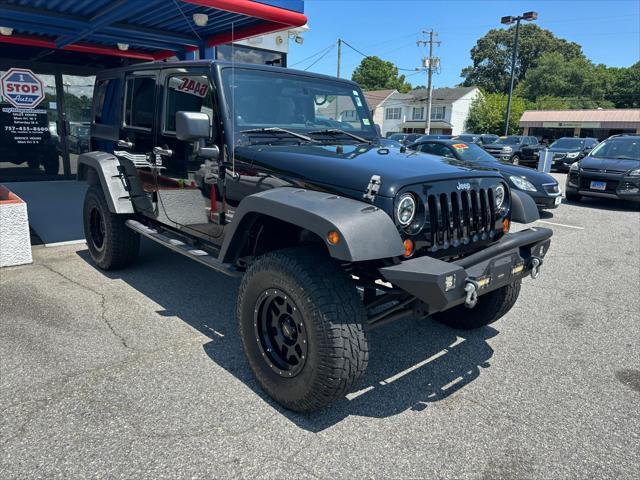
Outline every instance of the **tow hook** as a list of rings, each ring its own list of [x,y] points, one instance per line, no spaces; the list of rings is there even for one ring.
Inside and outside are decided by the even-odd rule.
[[[532,279],[536,279],[539,275],[540,273],[540,269],[542,265],[542,259],[534,256],[531,261],[531,274],[530,274]]]
[[[476,303],[477,305],[478,296],[477,292],[479,288],[479,284],[475,280],[467,279],[464,289],[466,293],[465,306],[470,309],[475,307]]]

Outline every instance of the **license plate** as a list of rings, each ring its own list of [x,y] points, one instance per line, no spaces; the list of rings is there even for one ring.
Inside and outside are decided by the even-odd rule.
[[[591,189],[594,190],[599,190],[603,191],[606,190],[606,182],[595,181],[591,181],[590,186]]]
[[[562,200],[561,196],[557,196],[559,197],[556,197],[554,203],[555,201],[555,205],[560,205]]]

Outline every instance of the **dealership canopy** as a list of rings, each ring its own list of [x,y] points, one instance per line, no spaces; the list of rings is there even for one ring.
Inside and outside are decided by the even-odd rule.
[[[295,28],[306,24],[302,0],[146,0],[5,0],[0,3],[0,59],[40,60],[45,57],[51,61],[60,61],[63,51],[66,58],[103,63],[106,58],[142,61],[161,60],[175,56],[183,57],[191,52],[270,32]]]

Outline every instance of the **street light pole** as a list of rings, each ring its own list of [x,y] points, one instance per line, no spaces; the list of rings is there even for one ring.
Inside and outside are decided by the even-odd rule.
[[[511,68],[510,79],[510,83],[507,101],[506,113],[505,118],[504,135],[508,137],[509,131],[509,121],[510,117],[511,103],[514,81],[515,69],[517,57],[517,53],[519,37],[519,29],[521,18],[522,17],[518,17],[516,23],[515,37],[514,46],[512,50]]]
[[[512,97],[517,57],[518,44],[519,40],[519,29],[521,20],[532,21],[538,18],[537,12],[529,11],[518,17],[510,16],[501,17],[501,24],[511,24],[516,23],[515,36],[512,52],[511,64],[510,81],[507,103],[504,128],[504,135],[508,137],[509,131],[509,123]]]

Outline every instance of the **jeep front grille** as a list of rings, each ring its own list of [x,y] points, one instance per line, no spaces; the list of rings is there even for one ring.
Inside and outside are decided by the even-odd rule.
[[[490,238],[494,235],[493,231],[496,215],[494,193],[492,188],[481,188],[472,190],[428,195],[426,204],[427,214],[427,221],[424,232],[431,244],[431,250],[435,251]]]

